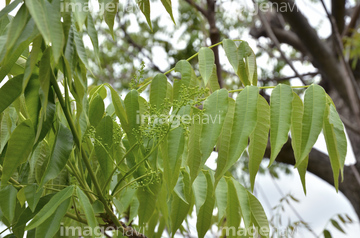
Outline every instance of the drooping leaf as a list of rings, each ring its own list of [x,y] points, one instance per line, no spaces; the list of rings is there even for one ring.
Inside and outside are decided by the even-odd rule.
[[[72,4],[73,2],[74,9],[70,9],[73,11],[74,18],[78,29],[81,31],[86,20],[88,13],[87,15],[87,11],[82,10],[88,5],[88,0],[71,0]]]
[[[17,189],[16,189],[11,185],[4,186],[7,184],[2,179],[1,182],[2,187],[0,191],[0,208],[3,215],[11,224],[14,219],[15,215],[16,204],[17,194]]]
[[[92,230],[92,237],[96,237],[94,232],[98,223],[96,219],[94,211],[92,206],[88,198],[85,194],[81,189],[77,187],[76,190],[82,209],[83,208],[87,222],[89,226]],[[60,204],[59,209],[61,206]]]
[[[48,219],[64,201],[71,197],[74,190],[74,186],[68,186],[68,187],[55,194],[45,206],[38,212],[30,223],[26,226],[26,230],[30,230],[35,228],[41,224],[46,221],[47,217]]]
[[[175,24],[176,24],[173,16],[172,7],[171,0],[161,0],[162,3],[166,10],[169,14],[171,18],[174,23]]]
[[[261,237],[269,237],[269,235],[270,229],[268,220],[264,210],[261,204],[254,195],[252,195],[249,191],[248,193],[250,208],[252,216],[252,222],[254,223],[255,227],[257,227],[260,232]]]
[[[89,107],[89,111],[88,115],[90,123],[90,124],[96,128],[97,126],[100,122],[104,115],[105,111],[105,106],[102,97],[98,94],[95,96],[94,96],[90,103]]]
[[[202,128],[201,119],[199,114],[200,110],[196,108],[194,108],[193,107],[191,116],[194,118],[200,117],[198,121],[196,118],[190,127],[190,131],[188,143],[188,154],[187,163],[189,167],[190,171],[191,182],[193,182],[197,176],[201,169],[202,160],[201,143],[200,145],[201,132]]]
[[[172,191],[177,181],[179,175],[181,162],[181,157],[184,150],[184,144],[185,140],[184,135],[184,130],[181,126],[171,130],[170,131],[167,136],[167,139],[162,142],[161,147],[163,161],[164,171],[164,178],[167,184],[169,191]]]
[[[50,87],[50,83],[51,77],[53,77],[52,73],[51,62],[51,47],[48,47],[43,54],[39,64],[39,74],[41,93],[41,101],[43,109],[43,114],[46,114],[46,110],[47,106],[49,93]]]
[[[115,39],[114,36],[113,30],[115,17],[117,12],[118,6],[118,0],[106,0],[103,2],[105,6],[108,5],[110,6],[110,4],[114,7],[112,8],[105,8],[105,21],[108,26],[113,39]]]
[[[238,54],[238,50],[236,45],[235,42],[229,39],[226,39],[222,41],[223,47],[225,51],[225,53],[227,57],[235,72],[236,74],[238,71],[239,59]]]
[[[39,113],[41,106],[40,98],[39,96],[40,82],[38,78],[36,77],[32,77],[29,81],[26,88],[24,93],[25,97],[25,102],[28,115],[33,123],[34,128],[36,128],[38,124]]]
[[[301,155],[301,141],[302,121],[303,117],[304,109],[303,103],[298,95],[294,92],[293,93],[292,109],[291,118],[291,141],[292,147],[294,151],[294,155],[296,160],[299,160]],[[299,173],[303,188],[304,193],[306,194],[305,174],[307,169],[308,161],[308,156],[298,167],[298,173]]]
[[[56,137],[50,158],[45,170],[44,174],[41,180],[40,187],[41,187],[50,180],[56,178],[64,168],[67,162],[73,147],[73,136],[70,130],[64,125],[60,124]]]
[[[124,103],[116,91],[108,84],[106,84],[108,88],[109,88],[111,92],[111,96],[112,100],[115,110],[115,112],[117,116],[120,120],[122,128],[124,128],[125,131],[129,131],[130,129],[129,130],[128,120],[125,108]]]
[[[249,78],[249,74],[247,68],[246,61],[246,57],[248,57],[250,53],[249,50],[248,42],[242,41],[239,46],[238,49],[238,57],[239,61],[237,69],[237,72],[236,72],[240,79],[243,85],[246,86],[251,85],[251,79]]]
[[[343,233],[343,234],[347,234],[346,233],[339,224],[336,220],[332,219],[330,219],[331,224],[339,231]]]
[[[270,102],[270,133],[271,155],[269,165],[270,166],[275,160],[283,145],[287,142],[288,138],[288,134],[290,129],[291,123],[291,116],[293,93],[291,87],[287,85],[283,84],[279,84],[271,93]]]
[[[5,156],[3,164],[3,170],[1,180],[1,186],[5,186],[12,175],[15,172],[16,168],[26,161],[32,149],[34,142],[35,137],[34,133],[34,129],[32,123],[30,119],[27,119],[17,126],[12,133],[8,142],[7,150]]]
[[[249,228],[251,223],[251,212],[250,203],[248,195],[249,192],[238,182],[236,181],[234,181],[234,185],[236,189],[237,195],[237,196],[239,200],[241,215],[243,219],[245,226],[245,228]]]
[[[163,111],[164,104],[167,93],[167,79],[165,75],[163,74],[157,74],[153,79],[151,83],[150,90],[150,102],[151,106],[155,108],[159,113],[162,113]]]
[[[160,189],[161,189],[161,183],[159,182],[155,182],[143,188],[139,188],[137,192],[137,197],[139,201],[139,209],[138,213],[139,217],[139,225],[142,226],[146,224],[149,220],[153,214],[155,210],[156,203]]]
[[[248,139],[250,135],[253,131],[256,125],[257,117],[257,112],[258,88],[254,86],[247,86],[237,97],[236,101],[234,117],[234,121],[232,126],[231,135],[230,147],[229,154],[229,159],[227,165],[227,169],[229,168],[238,160],[248,144]]]
[[[198,213],[197,214],[197,221],[196,225],[198,236],[198,237],[203,238],[210,227],[211,226],[212,214],[215,202],[215,198],[213,195],[214,190],[213,183],[211,176],[211,175],[208,171],[204,171],[207,183],[206,190],[206,198],[204,203],[203,204],[200,208]]]
[[[15,16],[10,23],[9,29],[7,35],[6,47],[9,51],[15,43],[24,28],[25,27],[28,20],[29,13],[25,5],[22,5],[18,11]]]
[[[171,224],[171,230],[172,238],[181,225],[183,221],[186,217],[190,208],[190,206],[189,204],[184,202],[176,193],[173,193],[170,210]]]
[[[29,208],[34,212],[37,205],[39,201],[43,191],[43,188],[40,188],[38,192],[38,185],[36,184],[30,184],[32,185],[27,185],[24,190],[25,195]]]
[[[234,119],[235,105],[235,101],[229,97],[228,102],[228,111],[225,118],[218,144],[218,152],[217,167],[215,175],[215,186],[225,173],[227,171],[229,158],[230,143],[231,137],[231,132],[233,124]]]
[[[329,102],[326,107],[324,119],[323,130],[327,148],[329,155],[334,178],[334,185],[337,191],[338,189],[338,185],[339,171],[341,172],[341,176],[343,180],[343,171],[347,149],[347,142],[343,124],[334,106]]]
[[[213,66],[212,72],[210,76],[208,84],[211,91],[211,92],[215,92],[216,90],[220,90],[220,88],[217,75],[217,69],[215,63]]]
[[[322,129],[323,123],[324,114],[326,106],[326,94],[324,90],[321,86],[317,85],[312,85],[305,91],[304,104],[304,112],[302,124],[301,149],[301,153],[300,160],[296,161],[295,168],[304,160],[311,150],[315,143]]]
[[[202,47],[199,51],[198,57],[199,59],[199,70],[205,85],[207,85],[207,84],[212,73],[214,62],[215,59],[214,54],[212,50],[206,47]]]
[[[173,86],[173,99],[175,100],[179,100],[180,98],[180,92],[184,86],[186,87],[193,86],[195,79],[196,81],[196,76],[194,71],[189,62],[185,60],[181,60],[175,64],[175,72],[180,72],[181,76],[181,80],[175,80]]]
[[[64,42],[63,28],[61,23],[60,4],[60,0],[53,0],[51,3],[47,1],[43,0],[30,0],[25,2],[28,9],[47,45],[51,44],[54,57],[54,61],[57,62],[61,54]]]
[[[204,113],[202,117],[202,126],[200,142],[201,146],[202,157],[201,162],[203,166],[214,148],[219,136],[226,116],[228,105],[228,90],[222,89],[214,92],[205,100],[204,105]]]
[[[241,219],[240,206],[239,200],[237,194],[235,186],[232,179],[231,178],[227,178],[227,192],[228,190],[227,197],[227,204],[226,213],[227,223],[227,227],[235,228],[234,230],[232,229],[228,230],[230,231],[229,238],[235,237],[234,238],[238,236],[236,236],[236,232],[240,224]]]
[[[1,113],[22,94],[22,89],[23,75],[19,75],[15,77],[8,80],[0,89],[0,96],[1,94],[0,101],[0,113]]]
[[[137,2],[140,9],[142,13],[143,13],[150,28],[152,31],[152,26],[150,16],[150,1],[148,0],[141,0]]]
[[[251,189],[254,190],[255,178],[264,155],[267,146],[269,129],[270,127],[270,108],[267,102],[263,97],[259,95],[257,105],[257,119],[256,126],[254,130],[250,136],[250,141],[248,150],[249,154],[249,169],[250,177]]]
[[[216,203],[218,210],[218,221],[223,218],[226,213],[227,201],[227,193],[228,193],[226,180],[225,179],[223,176],[219,181],[215,191]]]
[[[51,238],[56,237],[56,234],[60,228],[61,224],[61,222],[67,211],[70,205],[71,198],[68,198],[60,204],[54,213],[38,226],[36,227],[35,236],[36,237]]]

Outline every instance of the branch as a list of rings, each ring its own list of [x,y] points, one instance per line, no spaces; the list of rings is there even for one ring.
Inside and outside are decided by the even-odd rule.
[[[352,34],[354,29],[356,28],[356,24],[358,19],[360,15],[360,4],[358,4],[352,14],[351,19],[349,23],[346,27],[342,33],[342,38],[345,37],[351,37]]]
[[[258,79],[258,81],[284,81],[288,80],[299,77],[296,75],[292,75],[294,76],[290,76],[281,78],[272,78],[262,79]],[[315,76],[319,74],[319,72],[308,72],[310,73],[301,74],[301,77],[308,76]]]
[[[274,43],[278,49],[282,57],[294,72],[296,76],[300,79],[303,84],[306,85],[306,83],[302,76],[299,74],[292,63],[287,57],[281,49],[280,44],[274,33],[271,28],[270,24],[268,22],[265,18],[261,10],[262,9],[258,9],[258,14],[262,23],[264,26],[267,33],[270,38]],[[257,3],[256,5],[255,0],[253,0],[253,2],[256,9],[257,7]]]
[[[345,13],[345,5],[346,1],[344,0],[332,0],[331,3],[331,9],[332,15],[336,23],[337,29],[338,27],[339,32],[343,32],[345,24],[345,19],[344,21]]]
[[[185,0],[187,3],[196,8],[197,12],[198,11],[206,18],[208,17],[207,14],[206,10],[197,4],[193,2],[195,1],[192,0]]]

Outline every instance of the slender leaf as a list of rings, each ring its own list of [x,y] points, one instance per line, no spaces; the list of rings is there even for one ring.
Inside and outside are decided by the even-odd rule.
[[[90,124],[95,127],[99,124],[104,115],[105,111],[105,106],[102,97],[98,94],[95,96],[94,96],[90,103],[88,116],[89,118]]]
[[[203,238],[210,227],[211,226],[212,214],[215,202],[215,198],[213,195],[214,190],[213,183],[210,173],[208,171],[204,171],[207,183],[206,190],[206,198],[204,203],[200,208],[198,213],[197,214],[197,221],[196,225],[198,236],[198,237]]]
[[[326,106],[326,94],[324,90],[321,86],[316,85],[312,85],[305,91],[304,104],[304,113],[303,117],[302,126],[301,153],[300,160],[296,161],[296,167],[304,160],[311,150],[315,143],[322,129],[323,123],[324,114]]]
[[[250,208],[252,216],[252,221],[258,229],[260,232],[261,237],[269,237],[269,235],[270,229],[268,220],[264,210],[261,204],[254,195],[252,195],[249,191],[248,193]]]
[[[278,84],[272,92],[270,99],[270,133],[271,155],[269,165],[270,166],[275,160],[283,145],[287,142],[288,138],[288,134],[290,129],[291,123],[291,116],[293,93],[291,87],[283,84]]]
[[[260,164],[264,156],[265,151],[267,146],[269,129],[270,127],[270,108],[267,102],[263,97],[259,95],[257,103],[257,120],[256,125],[254,130],[250,136],[250,141],[248,150],[249,154],[249,169],[250,177],[251,189],[254,190],[255,178],[257,173],[259,169]]]
[[[46,221],[47,217],[48,219],[64,201],[71,197],[74,190],[74,186],[68,186],[68,187],[55,194],[45,206],[38,212],[30,223],[26,226],[26,230],[30,230],[35,228],[41,224]]]
[[[173,16],[172,7],[171,0],[161,0],[162,3],[166,10],[169,14],[171,18],[174,23],[175,24],[176,24]]]
[[[17,196],[17,190],[11,185],[7,185],[0,190],[0,208],[3,215],[11,224],[14,219],[15,215],[16,202]],[[6,185],[6,182],[5,182],[2,180],[1,179],[2,186]]]
[[[3,170],[1,180],[1,186],[5,186],[12,175],[15,172],[16,168],[26,161],[32,149],[34,142],[35,137],[34,133],[34,129],[32,123],[30,119],[27,119],[17,126],[12,133],[8,142],[7,150],[5,156],[3,164]]]
[[[138,1],[138,4],[141,11],[143,13],[150,28],[152,31],[152,26],[150,16],[150,1],[148,0],[140,0],[142,1]]]
[[[25,195],[28,205],[32,212],[34,212],[37,205],[41,197],[43,191],[43,187],[38,190],[38,185],[36,184],[30,184],[32,185],[27,185],[24,190]]]
[[[163,111],[165,99],[167,95],[167,79],[165,75],[163,74],[157,74],[153,79],[151,83],[150,92],[150,103],[153,108],[160,113],[164,112]]]
[[[236,74],[238,71],[239,59],[237,46],[236,45],[234,41],[227,39],[226,39],[222,41],[224,43],[222,43],[227,57],[235,72]]]
[[[238,228],[241,220],[240,205],[235,186],[232,179],[231,178],[227,178],[227,192],[228,190],[227,197],[227,206],[226,211],[227,227],[232,228],[236,228],[234,229],[229,229],[230,233],[229,236],[230,238],[235,237],[237,237],[236,234]]]
[[[97,222],[93,208],[88,198],[85,194],[81,189],[77,187],[76,190],[81,206],[84,210],[85,215],[87,222],[89,226],[92,230],[92,237],[96,237],[94,232],[98,224],[98,222]]]
[[[208,85],[207,84],[212,73],[214,62],[215,59],[214,54],[212,50],[206,47],[202,47],[199,51],[198,57],[199,59],[199,70],[204,82],[204,85]]]
[[[160,189],[161,189],[161,183],[159,182],[155,182],[143,188],[139,188],[137,192],[137,197],[139,201],[139,209],[138,213],[139,217],[139,226],[143,226],[149,221],[155,210],[156,203]]]
[[[61,124],[60,125],[56,137],[50,159],[47,165],[43,176],[41,180],[40,187],[41,187],[50,180],[56,178],[64,168],[67,162],[73,147],[73,136],[71,132],[68,128]]]
[[[22,94],[22,89],[23,75],[19,75],[15,77],[8,80],[0,89],[0,96],[1,94],[0,101],[0,113],[1,113]]]

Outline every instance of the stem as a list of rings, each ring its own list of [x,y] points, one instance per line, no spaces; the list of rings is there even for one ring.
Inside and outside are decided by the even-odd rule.
[[[88,171],[90,177],[93,183],[100,201],[103,203],[105,209],[107,214],[114,223],[117,226],[122,230],[124,229],[123,228],[120,222],[109,206],[105,198],[102,193],[102,190],[98,182],[95,174],[90,163],[90,162],[84,149],[81,145],[81,141],[75,125],[70,113],[69,112],[67,107],[66,106],[59,87],[57,82],[55,78],[51,77],[51,83],[53,86],[56,94],[59,101],[68,123],[71,131],[73,135],[75,143],[79,149],[81,153],[81,156]],[[90,194],[86,193],[92,202],[93,202],[93,198]]]
[[[88,224],[87,221],[80,218],[75,215],[72,214],[68,212],[64,215],[69,218],[77,221],[84,224]]]

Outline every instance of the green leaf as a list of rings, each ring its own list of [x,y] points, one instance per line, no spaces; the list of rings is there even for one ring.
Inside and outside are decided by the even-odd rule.
[[[110,8],[105,7],[105,21],[108,26],[113,39],[115,39],[114,36],[113,28],[114,26],[114,22],[118,7],[118,0],[106,0],[103,2],[105,6],[110,6],[110,3],[113,7],[114,5],[114,8],[108,7]]]
[[[239,158],[247,146],[248,144],[248,138],[255,128],[257,119],[257,110],[258,88],[254,86],[247,86],[237,97],[236,101],[234,118],[234,122],[232,126],[231,135],[230,147],[229,154],[229,158],[226,170],[232,166]]]
[[[99,65],[100,65],[99,52],[99,46],[97,30],[96,30],[94,21],[92,17],[90,12],[89,11],[87,18],[87,32],[89,36],[93,46],[96,59]]]
[[[218,152],[217,167],[215,175],[215,185],[217,184],[219,180],[220,180],[227,170],[229,166],[228,166],[231,136],[231,131],[234,120],[235,106],[235,102],[232,98],[228,98],[228,109],[224,122],[218,144]]]
[[[185,60],[181,60],[176,63],[175,68],[175,72],[180,72],[181,76],[181,80],[174,80],[173,89],[173,99],[175,100],[179,100],[180,98],[180,92],[182,87],[184,86],[188,87],[190,86],[194,86],[194,81],[195,83],[197,79],[194,71],[189,62]]]
[[[7,35],[6,47],[9,51],[10,50],[17,40],[21,34],[21,33],[26,25],[27,21],[28,21],[29,13],[25,5],[22,5],[18,11],[13,19],[11,20],[9,28]]]
[[[28,205],[32,212],[34,212],[37,205],[39,201],[43,191],[43,188],[40,188],[38,192],[38,185],[36,184],[30,184],[32,185],[27,185],[24,189],[25,196],[27,201]]]
[[[1,19],[6,16],[19,5],[22,1],[23,0],[16,0],[12,2],[8,5],[3,8],[0,12],[0,19]]]
[[[170,131],[167,136],[167,139],[162,142],[161,147],[163,161],[164,171],[164,178],[167,184],[169,192],[171,192],[175,186],[179,175],[181,163],[181,157],[183,153],[185,140],[184,135],[184,130],[181,126],[176,128],[171,130]]]
[[[254,190],[255,178],[257,173],[259,169],[260,164],[264,156],[265,151],[267,146],[269,129],[270,127],[270,108],[267,102],[263,97],[259,95],[257,103],[257,120],[256,125],[254,130],[250,136],[250,141],[248,150],[249,156],[249,166],[250,180],[252,192]]]
[[[227,185],[226,181],[224,177],[223,177],[219,180],[218,184],[220,184],[217,186],[215,191],[216,203],[218,210],[218,221],[219,221],[223,218],[226,213],[227,201],[227,195],[228,191],[227,189]]]
[[[294,153],[295,159],[299,161],[301,154],[301,140],[302,122],[303,118],[304,108],[302,101],[298,95],[294,92],[293,93],[292,109],[291,120],[291,142]],[[299,173],[303,188],[304,193],[306,194],[306,189],[305,176],[307,168],[308,162],[308,156],[298,167],[298,173]]]
[[[138,4],[141,11],[144,15],[149,26],[152,32],[152,26],[150,16],[150,1],[148,0],[141,0],[137,2],[139,3]]]
[[[135,144],[136,142],[135,134],[138,133],[139,123],[138,119],[139,117],[139,101],[138,103],[139,97],[139,93],[135,90],[131,90],[126,96],[124,102],[127,116],[127,120],[129,125],[129,128],[124,127],[124,129],[127,134],[130,144],[131,145]]]
[[[346,233],[339,224],[338,222],[333,219],[330,219],[331,224],[338,230],[343,233],[346,234]]]
[[[326,107],[323,127],[323,131],[326,143],[327,149],[329,154],[331,165],[333,171],[334,183],[336,189],[338,192],[338,185],[339,171],[340,169],[342,179],[343,181],[343,171],[347,149],[347,142],[343,124],[334,106],[329,102]]]
[[[88,64],[88,60],[86,52],[82,38],[81,34],[78,31],[74,30],[74,39],[76,50],[77,53],[81,61],[90,72],[91,74],[91,69]]]
[[[283,84],[278,84],[272,92],[270,99],[270,133],[271,155],[269,165],[270,166],[275,160],[283,145],[287,142],[288,138],[288,134],[290,129],[291,123],[291,113],[292,107],[293,93],[291,87],[287,85]]]
[[[250,55],[248,43],[244,41],[242,41],[239,46],[238,49],[238,55],[239,63],[237,68],[238,68],[237,72],[236,72],[244,86],[252,85],[250,80],[246,63],[246,57]]]
[[[96,237],[94,233],[95,230],[98,225],[93,208],[88,198],[82,190],[78,187],[77,186],[76,190],[80,203],[80,204],[83,209],[85,214],[86,220],[89,226],[92,230],[92,237]]]
[[[200,144],[200,140],[202,127],[201,119],[197,120],[194,120],[194,122],[190,127],[190,132],[188,142],[188,154],[187,163],[189,167],[190,171],[191,182],[193,182],[196,178],[200,171],[202,162],[202,156]],[[200,113],[200,110],[196,108],[192,108],[192,112],[191,115],[193,118],[198,117],[200,118],[200,115],[197,113]]]
[[[325,238],[332,238],[332,237],[331,233],[327,230],[326,229],[323,231],[324,237]]]
[[[205,100],[204,105],[204,112],[202,118],[202,128],[200,141],[201,147],[202,157],[201,162],[203,166],[209,157],[212,152],[220,134],[226,116],[228,104],[228,92],[225,88],[214,92]]]
[[[64,37],[62,25],[61,21],[60,4],[60,0],[53,0],[51,3],[47,1],[43,0],[29,0],[25,2],[25,3],[29,11],[44,39],[47,45],[51,44],[55,63],[57,63],[62,53],[64,42]]]
[[[150,103],[153,108],[160,113],[164,112],[163,111],[164,105],[164,101],[167,95],[167,79],[165,75],[163,74],[157,74],[153,79],[151,83],[150,90]]]
[[[237,196],[239,200],[241,215],[242,217],[246,228],[249,228],[251,223],[251,212],[249,199],[248,195],[248,191],[239,183],[240,182],[234,181],[235,189],[236,187]]]
[[[97,126],[100,122],[104,115],[105,111],[105,106],[102,97],[98,94],[90,101],[88,117],[89,117],[90,124],[96,128]]]
[[[124,103],[116,91],[108,84],[106,84],[109,89],[110,89],[111,93],[112,102],[114,106],[116,115],[120,120],[122,128],[127,132],[130,130],[129,128],[127,116],[124,105]]]
[[[195,201],[196,211],[196,213],[199,213],[199,210],[206,200],[207,183],[207,179],[205,175],[205,173],[201,172],[197,177],[194,182],[192,187],[193,189]]]
[[[216,90],[220,90],[220,88],[217,75],[217,68],[215,64],[214,63],[211,75],[209,79],[209,84],[208,84],[211,91],[211,92],[215,92]]]
[[[71,1],[73,4],[74,8],[72,9],[74,16],[75,22],[76,20],[77,30],[78,28],[81,32],[84,24],[88,15],[87,13],[88,12],[83,10],[87,5],[88,7],[88,0],[71,0]]]
[[[35,228],[39,226],[41,224],[46,221],[47,217],[48,219],[64,201],[71,197],[74,190],[74,186],[68,186],[68,187],[55,194],[47,204],[38,212],[30,223],[26,226],[26,230],[30,230]]]
[[[178,228],[179,228],[186,217],[190,208],[190,206],[189,204],[184,202],[176,193],[173,193],[170,210],[171,210],[170,214],[171,222],[171,231],[172,237],[174,236]]]
[[[27,119],[17,126],[12,133],[8,142],[7,150],[5,156],[3,164],[3,171],[1,179],[1,186],[5,186],[10,178],[13,174],[18,166],[19,166],[26,161],[32,149],[34,142],[35,137],[34,133],[34,129],[32,123],[30,119]]]
[[[254,53],[250,47],[249,48],[250,52],[251,50],[251,54],[247,57],[245,63],[246,61],[246,66],[248,73],[248,77],[252,85],[256,86],[257,84],[257,71],[256,58]]]
[[[137,197],[139,201],[139,209],[138,213],[139,217],[139,224],[140,226],[144,226],[149,220],[153,214],[155,210],[157,198],[161,188],[161,183],[159,182],[153,182],[153,183],[148,185],[148,186],[143,188],[139,188],[137,191]]]
[[[238,54],[238,50],[236,45],[235,42],[229,39],[226,39],[222,41],[223,47],[226,55],[236,74],[238,71],[239,59]]]
[[[41,187],[50,180],[56,178],[64,168],[67,162],[73,147],[73,136],[70,130],[64,125],[60,124],[59,127],[54,144],[50,158],[45,170],[44,174],[41,180],[40,187]]]
[[[49,93],[51,76],[52,77],[53,77],[52,73],[51,62],[51,47],[48,47],[45,51],[41,59],[39,66],[39,74],[41,93],[41,99],[43,110],[43,114],[46,114],[46,110],[47,106]]]
[[[169,14],[171,18],[174,23],[175,24],[176,24],[173,16],[172,7],[171,0],[161,0],[162,3],[166,10]]]
[[[197,221],[196,225],[198,236],[198,237],[203,238],[210,227],[211,226],[212,214],[215,202],[215,198],[213,195],[214,191],[213,182],[210,174],[209,171],[204,171],[207,183],[206,196],[205,202],[203,204],[200,208],[198,213],[197,214]]]
[[[0,113],[1,113],[17,99],[21,94],[22,93],[22,89],[23,75],[19,75],[15,77],[8,80],[0,89],[0,96],[1,94],[0,101]]]
[[[255,196],[248,192],[249,201],[252,217],[252,221],[258,229],[260,232],[261,237],[269,237],[269,233],[270,229],[268,220],[264,210],[260,203]]]
[[[179,177],[177,183],[174,189],[174,191],[184,202],[188,203],[190,202],[188,198],[190,190],[190,182],[189,175],[185,169],[184,169],[180,171]]]
[[[204,82],[204,85],[208,85],[207,84],[212,73],[214,62],[215,59],[214,54],[212,50],[206,47],[201,47],[198,54],[199,64],[199,70]]]
[[[0,191],[0,208],[2,213],[7,219],[10,223],[12,223],[14,219],[15,215],[16,201],[17,197],[17,193],[18,191],[11,185],[9,185],[5,186],[6,182],[3,181],[5,180],[1,180],[1,185],[4,186]]]
[[[113,169],[113,161],[110,155],[109,151],[113,144],[113,121],[110,116],[107,116],[103,118],[99,124],[96,129],[95,140],[96,140],[95,147],[96,156],[99,162],[102,173],[102,175],[105,179],[105,181],[111,176]]]
[[[34,128],[36,128],[38,124],[39,112],[41,107],[40,96],[39,98],[40,80],[36,77],[32,77],[29,81],[27,85],[24,93],[27,112],[30,118],[33,123]]]
[[[297,167],[306,157],[310,152],[316,141],[321,131],[323,126],[323,122],[324,114],[326,106],[326,94],[324,90],[321,86],[317,85],[312,85],[305,91],[304,104],[304,113],[303,117],[302,126],[301,153],[300,160],[296,161],[295,167]]]
[[[231,178],[227,178],[227,192],[228,190],[227,197],[227,206],[226,211],[227,227],[231,228],[235,228],[235,230],[231,229],[228,231],[230,231],[229,238],[236,237],[236,232],[240,224],[241,218],[240,209],[240,205],[235,186],[232,179]]]
[[[68,198],[60,204],[54,213],[49,217],[41,224],[37,227],[36,226],[35,237],[50,238],[56,237],[56,234],[60,228],[61,222],[67,211],[70,205],[71,200],[72,199]]]

